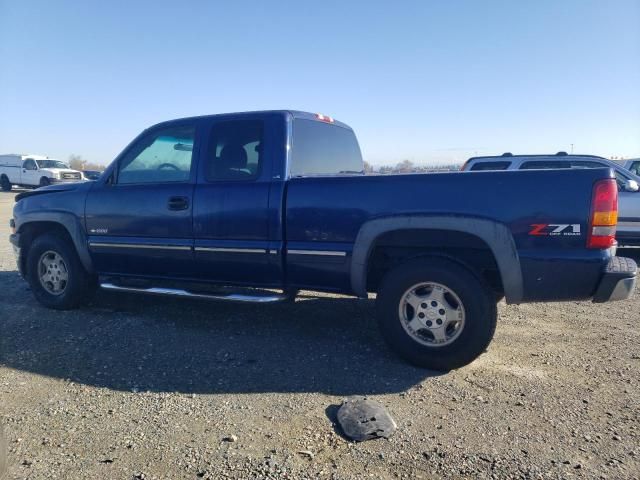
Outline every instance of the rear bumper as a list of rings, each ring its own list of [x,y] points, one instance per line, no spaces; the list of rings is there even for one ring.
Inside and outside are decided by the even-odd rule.
[[[637,266],[635,261],[631,259],[623,257],[612,257],[608,262],[604,270],[604,273],[592,301],[596,303],[601,303],[609,301],[623,300],[628,298],[633,295],[635,289],[637,277]]]

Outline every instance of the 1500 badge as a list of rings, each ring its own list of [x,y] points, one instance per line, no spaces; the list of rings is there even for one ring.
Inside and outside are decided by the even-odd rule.
[[[532,224],[528,235],[539,236],[556,236],[560,235],[565,236],[577,236],[581,235],[580,224]]]

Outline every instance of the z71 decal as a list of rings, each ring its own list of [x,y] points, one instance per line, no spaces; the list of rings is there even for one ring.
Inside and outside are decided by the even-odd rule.
[[[565,236],[577,236],[581,235],[580,224],[532,224],[528,235],[539,236],[556,236],[560,235]]]

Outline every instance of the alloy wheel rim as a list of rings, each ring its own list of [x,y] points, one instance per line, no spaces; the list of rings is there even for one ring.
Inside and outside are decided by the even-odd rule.
[[[401,324],[406,333],[416,342],[429,347],[442,347],[453,343],[461,334],[465,325],[465,313],[464,306],[458,295],[451,289],[444,285],[433,282],[421,282],[407,289],[401,298],[399,306],[399,315]]]
[[[41,255],[38,264],[38,274],[41,285],[47,292],[53,295],[60,295],[64,293],[68,283],[69,273],[65,262],[62,256],[58,253],[54,251],[47,251]]]

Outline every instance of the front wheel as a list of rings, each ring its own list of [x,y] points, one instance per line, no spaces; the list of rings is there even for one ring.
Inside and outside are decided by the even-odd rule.
[[[40,303],[49,308],[62,310],[75,308],[90,294],[93,285],[91,276],[86,273],[72,244],[56,234],[45,234],[35,239],[29,249],[27,259],[27,279],[36,298]]]
[[[497,310],[494,295],[486,283],[469,270],[456,262],[440,258],[425,258],[400,265],[389,272],[383,279],[377,299],[378,323],[385,340],[394,351],[409,362],[421,367],[442,371],[446,371],[467,365],[484,352],[494,335],[497,319]]]
[[[49,186],[51,182],[50,182],[49,178],[45,177],[40,178],[39,187],[44,187]]]
[[[7,177],[3,175],[0,179],[0,187],[3,191],[7,192],[11,191],[12,187],[11,183]]]

